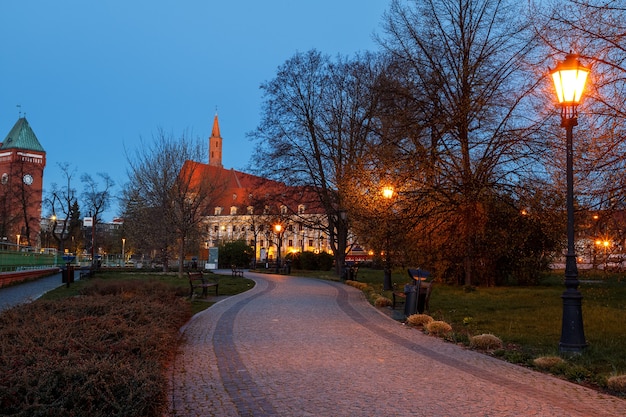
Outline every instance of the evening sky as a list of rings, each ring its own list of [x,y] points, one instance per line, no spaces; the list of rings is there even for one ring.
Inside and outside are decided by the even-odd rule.
[[[314,48],[326,54],[351,56],[358,52],[378,49],[372,35],[380,30],[381,18],[389,3],[385,0],[242,0],[238,1],[188,0],[1,0],[0,12],[0,141],[4,138],[20,116],[24,114],[47,153],[47,165],[44,177],[44,192],[48,191],[52,183],[65,184],[58,164],[68,162],[76,173],[73,187],[83,190],[78,180],[82,173],[108,173],[116,183],[114,195],[119,195],[122,185],[127,181],[126,152],[132,153],[142,142],[150,142],[159,128],[178,137],[185,131],[194,137],[209,138],[216,110],[224,143],[223,166],[242,170],[249,162],[253,145],[245,135],[256,128],[260,120],[262,97],[260,84],[273,78],[278,67],[297,52],[305,52]],[[109,221],[119,213],[115,202],[103,220]]]

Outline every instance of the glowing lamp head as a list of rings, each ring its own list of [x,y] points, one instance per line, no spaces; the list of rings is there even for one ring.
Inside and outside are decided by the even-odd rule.
[[[581,101],[587,79],[591,69],[581,64],[577,54],[567,54],[564,61],[558,63],[555,69],[550,72],[554,83],[558,102],[563,106],[577,106]]]
[[[384,198],[389,199],[393,197],[394,193],[394,188],[390,186],[387,186],[382,189],[382,194]]]
[[[280,233],[282,229],[282,225],[280,224],[275,224],[274,227],[274,229],[276,233]]]

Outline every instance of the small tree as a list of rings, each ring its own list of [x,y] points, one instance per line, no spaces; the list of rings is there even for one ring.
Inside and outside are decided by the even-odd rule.
[[[229,268],[233,265],[245,267],[249,265],[254,257],[254,253],[252,247],[247,244],[244,240],[235,240],[237,241],[227,242],[219,246],[219,256],[220,266],[223,268]]]

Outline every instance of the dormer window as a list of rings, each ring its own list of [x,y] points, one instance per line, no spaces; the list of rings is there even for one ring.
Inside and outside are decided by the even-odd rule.
[[[247,209],[247,214],[251,215],[254,214],[254,207],[252,206],[248,206]]]
[[[280,210],[280,211],[282,215],[286,215],[288,210],[287,206],[283,205],[281,205]]]
[[[304,213],[306,209],[305,205],[303,204],[302,204],[298,206],[298,214],[304,214]]]
[[[215,207],[214,214],[215,215],[217,216],[222,214],[222,207]]]
[[[237,207],[235,206],[231,206],[230,210],[230,214],[232,215],[236,215],[237,213]]]

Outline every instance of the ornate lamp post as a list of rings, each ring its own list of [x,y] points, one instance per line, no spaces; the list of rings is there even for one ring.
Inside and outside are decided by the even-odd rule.
[[[278,239],[277,246],[277,254],[276,271],[277,275],[280,271],[279,270],[281,262],[281,258],[282,236],[282,224],[278,223],[274,225],[274,230],[276,234]]]
[[[121,267],[125,267],[125,243],[126,239],[124,238],[122,238],[122,244],[121,263],[122,261]]]
[[[558,63],[555,69],[551,71],[558,102],[561,109],[561,126],[566,129],[566,172],[567,192],[566,196],[567,220],[567,250],[565,270],[565,290],[562,295],[563,305],[562,329],[559,347],[561,352],[580,353],[587,346],[584,334],[582,315],[582,296],[578,289],[579,284],[575,250],[574,221],[573,170],[573,127],[577,125],[577,107],[581,101],[587,77],[591,69],[581,64],[577,55],[571,53],[566,56],[564,61]]]
[[[391,269],[390,241],[389,213],[387,213],[386,229],[385,242],[385,260],[384,273],[383,290],[392,290]],[[391,186],[387,186],[382,188],[382,194],[385,199],[389,201],[394,195],[394,188]]]

